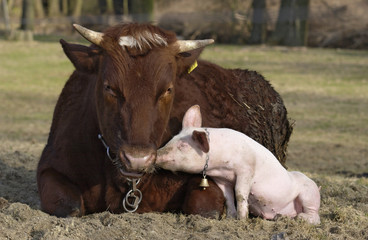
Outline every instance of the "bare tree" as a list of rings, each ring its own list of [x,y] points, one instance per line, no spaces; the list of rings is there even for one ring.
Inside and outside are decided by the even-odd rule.
[[[307,37],[308,30],[307,26],[308,20],[309,0],[282,0],[277,22],[275,30],[270,40],[270,44],[278,44],[292,46],[298,46],[305,45]]]
[[[129,0],[123,0],[123,6],[122,4],[123,8],[123,11],[124,15],[128,15],[129,13]]]
[[[154,1],[152,0],[131,0],[130,3],[131,8],[130,10],[130,14],[132,14],[135,21],[142,22],[147,22],[152,21],[153,17],[153,13]]]
[[[23,30],[30,30],[32,31],[34,27],[34,16],[35,18],[34,9],[34,0],[23,0],[22,9],[21,24],[20,29]]]
[[[247,41],[251,44],[257,44],[264,43],[266,38],[266,25],[267,27],[266,18],[266,1],[264,0],[253,0],[252,3],[253,12],[252,23],[252,27],[250,39]]]
[[[7,2],[7,0],[2,0],[2,8],[4,19],[6,35],[8,36],[9,35],[11,30],[9,14]]]
[[[99,7],[101,14],[112,14],[114,13],[114,9],[113,0],[99,0]]]
[[[55,17],[60,15],[60,9],[59,0],[50,0],[46,1],[48,2],[48,16],[51,17]]]
[[[45,16],[44,8],[42,4],[42,0],[34,0],[34,4],[35,16],[38,18],[44,18]]]
[[[74,16],[72,17],[77,17],[81,16],[83,4],[83,1],[81,0],[73,0],[75,1],[70,1],[69,6],[69,11],[70,9],[69,15]]]

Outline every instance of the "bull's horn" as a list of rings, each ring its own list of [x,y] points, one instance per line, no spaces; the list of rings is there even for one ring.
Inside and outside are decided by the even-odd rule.
[[[199,48],[204,47],[215,42],[214,41],[213,39],[206,39],[204,40],[179,40],[176,42],[179,48],[179,53],[180,53],[192,50]]]
[[[101,42],[104,35],[103,33],[93,31],[86,28],[82,26],[77,24],[73,24],[73,26],[84,38],[90,42],[95,44],[99,46]]]

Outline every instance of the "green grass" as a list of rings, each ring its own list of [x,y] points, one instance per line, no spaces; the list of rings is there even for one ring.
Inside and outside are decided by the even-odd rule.
[[[228,68],[245,68],[258,71],[265,76],[282,96],[289,113],[289,117],[295,121],[295,129],[290,141],[288,165],[292,168],[310,171],[315,171],[318,164],[318,171],[334,173],[344,171],[361,173],[368,172],[367,158],[368,128],[368,51],[318,49],[252,46],[215,45],[207,48],[201,57]],[[46,139],[56,100],[66,80],[73,70],[73,66],[64,54],[59,43],[50,39],[40,39],[44,41],[28,43],[0,41],[0,102],[1,138],[16,139],[21,136],[36,136],[40,133],[41,139]]]
[[[289,113],[289,117],[296,121],[289,148],[289,157],[287,165],[293,168],[310,171],[320,171],[334,173],[345,171],[364,173],[368,173],[368,58],[368,51],[346,50],[272,47],[214,46],[207,49],[201,57],[230,68],[246,68],[257,71],[265,76],[282,96]]]
[[[73,69],[72,65],[65,56],[59,43],[22,42],[14,42],[0,41],[0,103],[0,119],[2,124],[0,126],[1,136],[0,138],[15,139],[21,136],[39,136],[38,134],[42,133],[42,139],[45,139],[48,131],[52,116],[53,109],[57,98],[66,80]]]

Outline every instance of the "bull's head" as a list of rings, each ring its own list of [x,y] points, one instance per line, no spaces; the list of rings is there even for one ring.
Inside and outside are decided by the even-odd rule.
[[[213,43],[213,40],[182,41],[176,39],[175,34],[150,25],[129,24],[112,27],[103,33],[92,31],[74,23],[75,28],[84,38],[94,44],[90,47],[95,49],[96,68],[97,80],[95,87],[96,108],[100,131],[111,150],[118,158],[121,163],[121,172],[128,176],[145,171],[154,163],[157,149],[160,145],[165,130],[167,126],[175,94],[175,80],[186,71],[195,61],[201,51],[195,49],[200,49],[209,44]]]

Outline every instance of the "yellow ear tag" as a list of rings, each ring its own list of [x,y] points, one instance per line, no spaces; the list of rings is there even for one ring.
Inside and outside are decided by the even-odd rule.
[[[188,70],[189,75],[198,65],[197,61],[195,61],[190,67]]]

